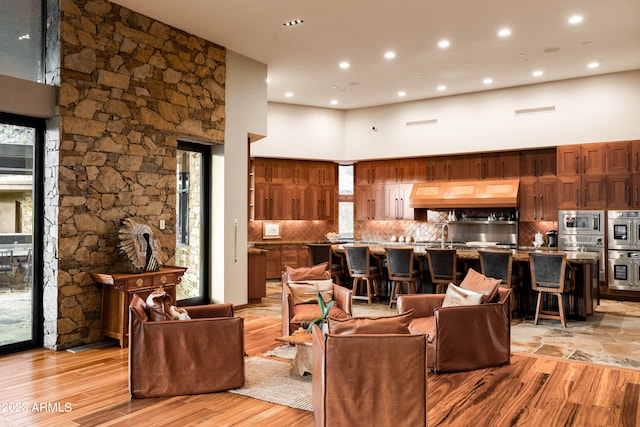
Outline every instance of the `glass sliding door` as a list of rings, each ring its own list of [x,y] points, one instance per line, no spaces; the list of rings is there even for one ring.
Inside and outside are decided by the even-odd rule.
[[[209,302],[211,269],[210,268],[210,228],[211,211],[210,207],[211,199],[211,150],[209,146],[179,142],[177,160],[176,229],[176,265],[188,268],[177,289],[177,298],[181,305],[189,305]]]
[[[42,188],[41,157],[44,134],[43,123],[38,120],[0,114],[0,354],[40,345],[42,341],[42,300],[41,271],[40,266],[42,241]]]

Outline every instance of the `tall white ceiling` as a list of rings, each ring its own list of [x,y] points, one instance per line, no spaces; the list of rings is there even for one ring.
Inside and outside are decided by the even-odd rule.
[[[405,0],[396,2],[385,0],[180,0],[113,0],[113,2],[216,43],[268,65],[268,101],[330,108],[349,109],[588,76],[636,69],[640,69],[640,0]],[[575,13],[583,16],[582,24],[570,25],[566,20]],[[497,31],[507,26],[513,31],[509,38],[499,38]],[[436,44],[442,39],[448,39],[451,47],[441,50]],[[283,23],[302,18],[302,24],[286,28]],[[388,60],[382,55],[389,50],[395,51],[396,59]],[[351,67],[343,70],[338,66],[341,61],[348,61]],[[597,69],[589,69],[586,65],[594,61],[600,62]],[[538,78],[531,75],[534,70],[542,70],[544,74]],[[494,80],[488,85],[482,82],[486,77]],[[446,85],[447,90],[439,91],[438,85]],[[398,91],[405,91],[407,96],[399,97]],[[338,100],[338,105],[331,105],[330,100]]]

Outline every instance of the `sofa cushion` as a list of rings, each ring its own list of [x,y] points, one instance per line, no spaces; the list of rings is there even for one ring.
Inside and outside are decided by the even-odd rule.
[[[293,315],[290,322],[300,324],[303,322],[309,322],[321,316],[319,305],[315,304],[301,304],[293,306]],[[329,312],[329,316],[338,319],[345,319],[350,317],[349,315],[336,305],[334,304]]]
[[[409,327],[409,331],[413,334],[424,334],[428,335],[428,341],[433,342],[436,336],[435,317],[433,316],[429,316],[427,317],[417,317],[411,320]]]
[[[333,298],[333,282],[330,278],[325,280],[313,280],[295,283],[293,282],[287,283],[291,291],[293,305],[312,303],[317,305],[318,301],[317,294],[320,292],[325,303],[330,302]]]
[[[483,295],[482,293],[476,292],[456,286],[451,282],[448,286],[442,305],[442,307],[462,306],[471,305],[476,305],[480,304],[482,299]]]
[[[330,334],[342,335],[357,334],[410,334],[409,325],[413,317],[413,309],[402,314],[394,316],[380,317],[354,317],[346,319],[336,319],[329,316],[328,323],[328,330]]]
[[[481,303],[491,302],[496,297],[501,281],[500,279],[489,278],[480,273],[477,272],[471,268],[469,268],[468,272],[464,279],[460,285],[461,288],[469,290],[483,294]]]
[[[330,279],[330,273],[327,269],[327,263],[325,262],[320,264],[309,267],[294,268],[289,266],[285,266],[285,270],[288,281],[293,282],[303,281],[310,280],[317,280]]]

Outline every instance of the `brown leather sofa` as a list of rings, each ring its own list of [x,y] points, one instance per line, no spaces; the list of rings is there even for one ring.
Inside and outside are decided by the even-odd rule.
[[[477,305],[446,307],[441,307],[446,294],[419,294],[398,296],[397,311],[403,313],[413,310],[413,319],[408,327],[412,333],[428,334],[428,367],[437,372],[446,372],[467,371],[510,363],[510,332],[511,320],[510,295],[513,290],[499,287],[496,301]]]
[[[414,426],[427,426],[427,393],[426,336],[407,333],[371,334],[345,332],[345,334],[323,334],[318,325],[313,326],[313,353],[312,400],[315,426],[363,426],[394,427],[399,425]]]
[[[233,306],[229,304],[215,304],[199,306],[185,307],[192,320],[150,321],[145,302],[135,294],[130,306],[129,343],[129,390],[132,398],[160,397],[215,392],[244,386],[244,331],[243,318],[233,318]]]
[[[295,304],[289,282],[302,282],[312,280],[316,280],[321,281],[330,279],[330,274],[326,269],[326,262],[310,268],[295,268],[287,267],[282,275],[282,336],[289,336],[299,328],[303,322],[310,322],[321,315],[316,296],[312,296],[313,302]],[[333,293],[332,298],[335,302],[329,313],[330,316],[336,318],[347,318],[352,316],[352,291],[334,283],[331,289]]]

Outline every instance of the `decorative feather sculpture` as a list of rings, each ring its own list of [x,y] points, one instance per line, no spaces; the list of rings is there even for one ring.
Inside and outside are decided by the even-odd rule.
[[[160,246],[158,240],[153,237],[153,232],[149,226],[140,218],[134,217],[123,219],[121,228],[119,229],[120,249],[127,257],[135,273],[141,273],[147,271],[158,271],[162,264],[160,257],[161,253]]]

